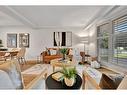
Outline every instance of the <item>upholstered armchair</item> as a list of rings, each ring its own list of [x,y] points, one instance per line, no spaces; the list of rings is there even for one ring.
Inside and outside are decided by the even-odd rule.
[[[39,89],[43,88],[44,89],[45,87],[44,82],[47,74],[46,69],[46,68],[39,74],[22,74],[21,71],[19,64],[17,60],[8,60],[10,61],[6,61],[2,64],[0,64],[0,80],[1,78],[0,85],[0,89]]]

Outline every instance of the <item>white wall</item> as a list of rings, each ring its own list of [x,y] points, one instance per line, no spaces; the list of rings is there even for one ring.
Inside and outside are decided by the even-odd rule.
[[[79,34],[81,30],[77,29],[33,29],[26,27],[3,27],[5,28],[0,28],[0,39],[4,40],[3,41],[4,48],[5,47],[7,47],[7,33],[18,33],[16,34],[23,33],[29,33],[30,35],[30,45],[28,49],[27,47],[26,58],[27,59],[36,59],[37,57],[38,56],[39,56],[41,52],[45,50],[45,47],[53,47],[53,32],[58,31],[62,31],[60,32],[67,31],[72,31],[72,48],[74,48],[74,52],[75,54],[73,55],[79,54],[79,51],[82,51],[84,47],[83,48],[83,44],[80,43],[80,37],[77,35]],[[84,33],[85,35],[85,31],[82,31],[82,35]],[[19,43],[19,39],[17,39],[18,41]],[[86,34],[88,34],[87,32]]]
[[[96,34],[96,26],[92,26],[88,31],[89,31],[89,43],[88,47],[89,53],[91,56],[97,56],[97,46],[96,45],[97,41],[96,37],[97,39]]]

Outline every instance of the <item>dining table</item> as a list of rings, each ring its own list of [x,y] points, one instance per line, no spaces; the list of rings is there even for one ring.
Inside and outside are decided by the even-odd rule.
[[[11,51],[7,50],[9,51],[0,51],[0,56],[8,56],[12,58],[18,54],[16,53],[20,52],[18,50],[14,51],[10,50]]]

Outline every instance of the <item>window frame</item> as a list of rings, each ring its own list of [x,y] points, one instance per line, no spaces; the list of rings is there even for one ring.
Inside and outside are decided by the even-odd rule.
[[[101,39],[108,38],[108,50],[109,48],[109,36],[110,32],[109,31],[108,36],[103,36],[99,37],[101,36],[98,37],[98,31],[99,33],[98,28],[104,25],[109,24],[108,22],[107,22],[102,24],[98,26],[97,27],[97,51],[98,59],[101,63],[101,56],[98,55],[100,55],[99,52],[100,46],[98,44],[98,40]],[[103,63],[105,63],[109,62],[109,57],[107,61],[103,61]],[[109,50],[107,54],[109,55]]]

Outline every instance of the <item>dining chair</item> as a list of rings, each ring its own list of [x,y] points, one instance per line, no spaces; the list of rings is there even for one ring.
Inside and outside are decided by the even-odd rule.
[[[20,64],[26,64],[25,56],[26,50],[26,48],[21,48],[17,54],[16,58],[17,58]]]

